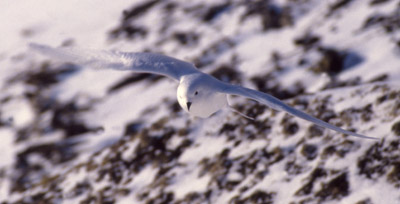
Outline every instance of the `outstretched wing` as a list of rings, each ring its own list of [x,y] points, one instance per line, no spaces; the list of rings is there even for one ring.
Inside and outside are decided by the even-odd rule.
[[[28,47],[45,55],[56,58],[62,61],[74,63],[84,66],[88,66],[93,68],[104,69],[126,70],[144,73],[150,73],[163,75],[179,81],[182,76],[185,75],[199,72],[193,64],[170,57],[158,54],[146,53],[134,53],[111,51],[103,51],[67,48],[55,48],[45,45],[31,43]]]
[[[343,129],[330,124],[305,113],[285,104],[285,103],[274,97],[268,94],[254,90],[239,86],[232,85],[228,84],[224,84],[222,89],[220,91],[228,94],[244,96],[245,97],[250,98],[266,105],[276,110],[284,111],[292,115],[314,123],[319,126],[323,127],[345,134],[362,138],[373,139],[379,139],[377,138],[371,137],[359,134],[349,131]]]

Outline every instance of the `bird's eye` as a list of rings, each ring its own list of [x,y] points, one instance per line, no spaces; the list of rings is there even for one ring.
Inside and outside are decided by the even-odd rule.
[[[195,95],[198,95],[198,91],[197,92],[196,90]]]

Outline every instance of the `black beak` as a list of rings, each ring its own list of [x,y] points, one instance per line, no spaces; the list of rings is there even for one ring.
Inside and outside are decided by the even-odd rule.
[[[186,104],[189,111],[190,109],[190,107],[192,103],[190,102],[187,102]]]

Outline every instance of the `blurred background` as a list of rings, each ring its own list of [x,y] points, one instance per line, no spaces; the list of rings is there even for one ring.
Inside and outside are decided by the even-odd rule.
[[[400,203],[400,59],[400,3],[395,0],[195,0],[144,0],[134,1],[118,0],[106,2],[92,1],[13,0],[0,2],[0,137],[0,203],[283,203],[319,203],[390,204]],[[27,45],[32,42],[58,47],[71,47],[134,52],[148,52],[159,53],[192,62],[202,71],[211,74],[221,80],[266,92],[305,112],[337,126],[366,135],[380,138],[379,141],[363,140],[320,128],[307,122],[270,109],[253,101],[238,97],[230,97],[229,101],[237,110],[257,119],[252,121],[232,112],[223,110],[206,119],[192,118],[182,110],[176,100],[176,83],[169,79],[155,75],[105,70],[99,71],[71,63],[63,63],[30,51]]]

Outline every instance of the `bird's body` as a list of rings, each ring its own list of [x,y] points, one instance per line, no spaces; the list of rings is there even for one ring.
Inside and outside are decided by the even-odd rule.
[[[220,92],[215,88],[219,86],[218,85],[219,81],[213,77],[209,75],[202,73],[195,73],[193,74],[185,75],[181,78],[180,83],[177,90],[177,98],[180,105],[185,111],[192,115],[197,117],[206,118],[210,116],[228,104],[227,98],[227,94]],[[190,103],[190,107],[188,107],[187,103]]]
[[[61,48],[54,48],[44,45],[34,44],[30,44],[31,48],[43,54],[57,58],[60,60],[77,63],[84,66],[88,66],[96,68],[101,68],[158,74],[166,76],[180,82],[177,91],[177,98],[180,105],[185,111],[194,116],[205,118],[210,116],[222,108],[228,105],[227,94],[242,96],[258,101],[276,110],[285,111],[290,114],[311,122],[323,127],[345,134],[363,138],[376,139],[376,138],[366,136],[339,128],[287,105],[278,99],[268,94],[240,86],[225,83],[209,75],[199,71],[193,64],[170,57],[162,55],[149,53],[128,53],[124,52],[84,50]]]

